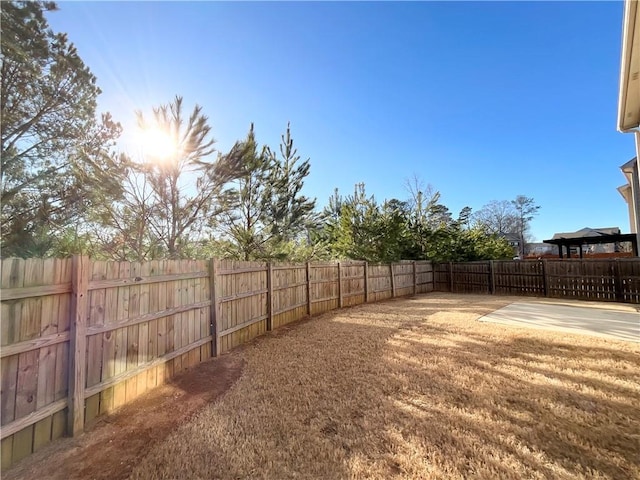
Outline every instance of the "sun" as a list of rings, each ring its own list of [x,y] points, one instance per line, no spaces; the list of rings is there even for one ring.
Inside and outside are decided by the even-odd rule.
[[[169,133],[155,126],[151,127],[141,128],[139,132],[139,142],[142,148],[144,156],[154,160],[167,160],[171,158],[177,153],[178,147],[174,139]]]

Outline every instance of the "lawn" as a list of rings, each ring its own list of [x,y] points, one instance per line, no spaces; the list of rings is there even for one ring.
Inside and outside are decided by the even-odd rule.
[[[639,344],[477,322],[479,317],[514,301],[514,297],[432,294],[346,309],[280,329],[230,354],[245,363],[241,377],[217,401],[205,405],[192,418],[152,444],[126,474],[135,479],[213,478],[330,479],[357,478],[385,479],[390,478],[444,479],[473,478],[602,478],[615,479],[640,478],[640,357]]]
[[[640,359],[637,345],[591,337],[564,335],[477,323],[478,317],[514,300],[509,297],[433,295],[355,308],[319,317],[241,351],[247,366],[241,378],[218,403],[211,405],[150,452],[134,471],[133,478],[415,478],[638,478],[640,474]]]

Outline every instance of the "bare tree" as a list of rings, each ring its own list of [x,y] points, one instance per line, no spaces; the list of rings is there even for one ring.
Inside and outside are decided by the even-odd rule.
[[[488,232],[496,234],[507,234],[516,233],[517,219],[516,211],[512,202],[505,200],[499,201],[495,199],[473,214],[474,222],[484,227]]]
[[[412,221],[417,225],[434,230],[447,225],[453,220],[448,208],[440,203],[441,194],[430,184],[425,184],[419,175],[415,174],[405,180],[405,188],[409,194],[408,207]]]
[[[530,224],[533,219],[538,213],[540,206],[536,204],[533,198],[522,195],[518,195],[515,199],[511,201],[516,215],[516,231],[519,237],[520,258],[524,258],[526,251],[526,245],[528,242],[528,238],[530,231]]]

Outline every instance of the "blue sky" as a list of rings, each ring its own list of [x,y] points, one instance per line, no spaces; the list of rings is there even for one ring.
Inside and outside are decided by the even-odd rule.
[[[531,227],[538,242],[556,232],[615,225],[629,232],[626,204],[615,188],[625,181],[618,167],[635,155],[633,137],[616,132],[622,14],[623,2],[470,2],[375,3],[66,2],[59,2],[60,10],[48,16],[54,30],[67,32],[104,91],[99,102],[100,111],[110,111],[125,127],[122,149],[130,149],[136,108],[148,113],[152,106],[169,102],[176,94],[183,95],[187,108],[200,103],[209,117],[219,150],[226,151],[245,134],[254,121],[258,141],[276,148],[289,120],[298,153],[311,159],[311,172],[304,189],[323,207],[335,187],[348,194],[359,181],[377,198],[407,198],[404,181],[415,173],[441,193],[443,202],[456,214],[464,205],[477,209],[492,200],[510,200],[520,193],[534,198],[542,209]]]

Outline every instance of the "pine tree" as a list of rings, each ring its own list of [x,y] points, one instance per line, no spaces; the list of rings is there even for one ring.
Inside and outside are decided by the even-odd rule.
[[[270,180],[273,163],[265,148],[260,149],[255,139],[254,125],[252,124],[245,140],[236,143],[227,156],[234,158],[240,169],[240,174],[234,182],[230,191],[231,199],[228,210],[222,214],[221,229],[231,241],[232,251],[227,252],[230,256],[241,258],[245,261],[267,257],[266,245],[272,236],[265,225],[268,221],[269,199],[267,195],[270,190],[267,186]]]
[[[272,164],[268,181],[268,190],[266,194],[269,198],[267,208],[270,233],[276,244],[304,239],[303,235],[314,222],[315,199],[311,199],[302,194],[305,179],[310,173],[310,159],[300,161],[301,157],[294,146],[289,123],[285,134],[281,136],[280,153],[279,159],[270,149],[267,151]]]
[[[2,31],[1,46],[0,179],[2,191],[0,217],[3,255],[45,255],[50,251],[56,239],[83,215],[85,206],[91,200],[93,185],[116,187],[110,172],[114,158],[109,151],[120,132],[120,127],[108,114],[96,119],[96,99],[100,92],[95,78],[65,34],[52,32],[43,14],[58,9],[54,2],[3,2],[1,10]]]

